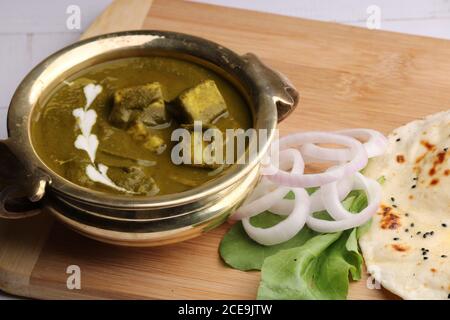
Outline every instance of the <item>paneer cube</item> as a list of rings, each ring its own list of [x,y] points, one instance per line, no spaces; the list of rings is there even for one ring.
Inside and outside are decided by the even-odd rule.
[[[166,146],[167,146],[165,142],[160,136],[154,135],[150,135],[147,139],[145,143],[144,142],[144,147],[149,150],[155,153],[159,154],[163,152],[166,148]]]
[[[137,122],[130,127],[127,131],[135,140],[143,142],[143,147],[155,153],[159,154],[165,150],[166,144],[163,138],[156,134],[150,129],[141,122]]]
[[[114,93],[114,102],[109,119],[112,124],[120,128],[127,128],[133,123],[139,121],[150,126],[167,122],[168,120],[163,97],[161,85],[157,82],[149,84],[131,87],[118,90]]]
[[[65,176],[68,180],[74,183],[87,187],[91,186],[94,184],[92,180],[90,180],[86,173],[86,167],[91,163],[87,160],[81,160],[75,159],[64,164]]]
[[[117,168],[113,167],[108,169],[108,175],[113,182],[117,185],[131,192],[141,195],[145,195],[150,196],[155,195],[160,191],[154,179],[150,176],[146,175],[144,171],[141,167],[134,166],[132,167]]]
[[[180,123],[192,124],[195,121],[200,121],[204,124],[210,123],[221,114],[227,111],[227,107],[225,101],[215,83],[213,80],[206,80],[196,86],[181,93],[176,100],[175,104],[170,105],[169,109],[178,119]]]
[[[148,128],[141,122],[135,122],[127,131],[127,133],[131,135],[133,139],[140,141],[146,141],[150,133]]]

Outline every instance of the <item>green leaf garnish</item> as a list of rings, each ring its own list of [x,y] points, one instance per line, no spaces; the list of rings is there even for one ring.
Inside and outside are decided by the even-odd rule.
[[[263,299],[345,299],[348,293],[349,279],[349,273],[353,280],[360,280],[362,272],[362,256],[358,249],[358,238],[370,227],[369,223],[355,229],[337,233],[327,234],[321,234],[304,227],[295,237],[281,244],[270,246],[264,246],[257,243],[248,237],[241,222],[235,224],[225,236],[220,245],[220,254],[224,261],[231,267],[241,270],[261,270],[261,280],[258,292],[258,298]],[[351,192],[343,202],[343,206],[353,213],[361,212],[367,205],[367,198],[363,191],[356,190]],[[284,218],[269,212],[264,212],[250,219],[253,226],[267,228],[279,223]],[[317,218],[326,219],[331,219],[325,210],[314,214]],[[290,192],[285,198],[293,199],[294,195]],[[316,190],[309,190],[310,195]]]

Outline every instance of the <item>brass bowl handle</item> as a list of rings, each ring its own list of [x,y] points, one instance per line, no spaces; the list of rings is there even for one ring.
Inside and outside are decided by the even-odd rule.
[[[257,56],[251,53],[247,53],[241,57],[245,60],[249,69],[248,71],[258,78],[263,77],[267,83],[266,87],[267,87],[268,94],[271,94],[277,106],[278,122],[280,122],[284,119],[291,113],[294,111],[299,101],[299,93],[298,91],[287,77],[281,73],[274,70],[265,65]]]
[[[0,218],[15,219],[30,217],[35,215],[41,212],[42,206],[41,202],[32,202],[25,197],[21,195],[21,189],[17,186],[10,186],[3,188],[0,193]]]
[[[0,218],[16,219],[33,216],[41,212],[42,204],[42,200],[48,180],[42,176],[38,178],[36,175],[29,175],[21,163],[8,147],[8,141],[0,141]]]

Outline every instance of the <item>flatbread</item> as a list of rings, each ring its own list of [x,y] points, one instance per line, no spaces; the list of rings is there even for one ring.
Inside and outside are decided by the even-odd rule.
[[[405,299],[450,299],[450,145],[450,111],[446,111],[412,122],[393,131],[389,138],[389,145],[385,155],[371,160],[364,173],[368,176],[377,179],[383,176],[385,181],[382,185],[383,193],[381,206],[374,218],[370,229],[359,241],[369,271],[382,286]]]

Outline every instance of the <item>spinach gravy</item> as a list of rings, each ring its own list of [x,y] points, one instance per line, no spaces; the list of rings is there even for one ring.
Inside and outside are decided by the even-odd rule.
[[[224,174],[230,166],[204,163],[190,164],[174,164],[171,158],[171,151],[176,142],[170,140],[173,129],[184,128],[191,130],[195,121],[201,121],[203,126],[216,128],[224,133],[226,129],[250,128],[252,124],[251,114],[245,100],[232,84],[211,70],[193,63],[173,58],[155,57],[125,58],[101,63],[80,71],[59,84],[47,98],[35,108],[31,129],[34,148],[44,163],[57,174],[78,185],[99,191],[141,196],[151,196],[177,193],[191,189]]]

